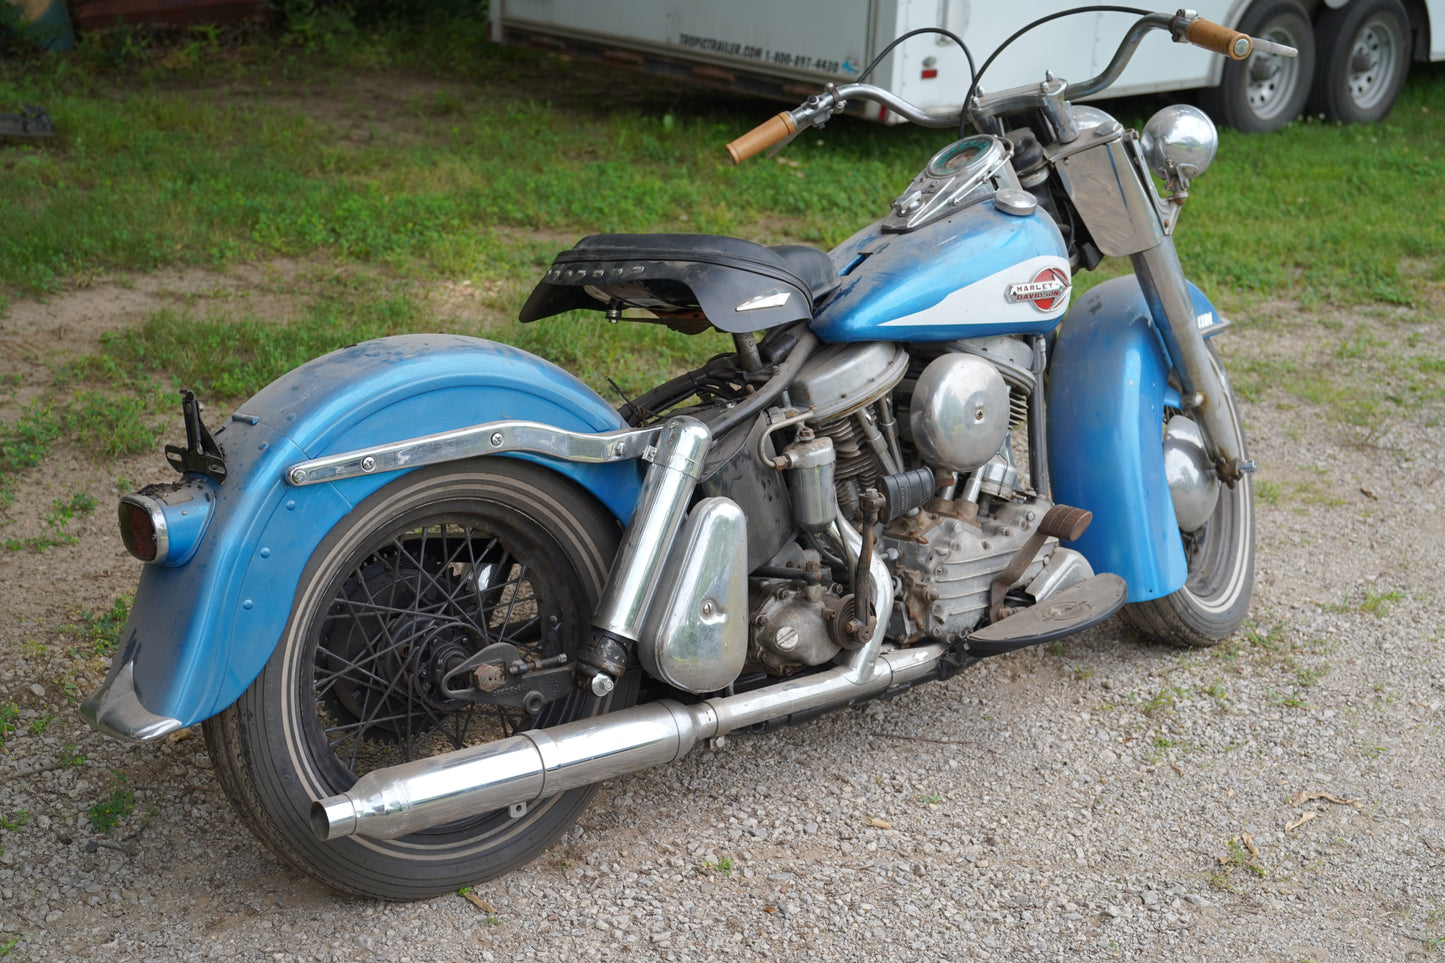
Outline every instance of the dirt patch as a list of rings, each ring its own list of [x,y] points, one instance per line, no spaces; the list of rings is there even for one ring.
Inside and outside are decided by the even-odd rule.
[[[231,313],[247,312],[284,321],[293,316],[302,302],[294,293],[297,278],[310,268],[298,261],[276,260],[239,266],[224,272],[196,268],[163,270],[141,275],[97,279],[86,286],[47,299],[15,301],[0,319],[0,376],[33,373],[37,364],[98,351],[101,335],[139,323],[160,309],[210,302]]]
[[[269,111],[280,109],[310,119],[323,129],[333,133],[339,143],[361,145],[379,140],[398,145],[424,142],[430,118],[465,115],[480,95],[477,85],[426,78],[407,73],[378,71],[347,79],[345,84],[292,85],[281,89],[246,82],[226,88],[225,93],[240,102],[255,101]]]

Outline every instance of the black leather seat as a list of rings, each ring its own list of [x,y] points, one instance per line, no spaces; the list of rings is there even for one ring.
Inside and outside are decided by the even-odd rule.
[[[606,309],[614,305],[645,308],[665,318],[701,313],[714,327],[729,332],[755,331],[810,318],[817,305],[841,283],[830,259],[823,251],[802,245],[766,246],[733,237],[687,234],[610,234],[585,237],[570,250],[561,252],[522,308],[520,318],[525,323],[575,309]]]

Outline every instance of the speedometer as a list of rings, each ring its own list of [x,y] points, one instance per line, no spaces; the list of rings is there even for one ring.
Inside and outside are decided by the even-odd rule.
[[[987,165],[987,155],[997,147],[993,138],[982,136],[975,136],[958,141],[939,151],[930,161],[927,168],[928,173],[933,177],[944,178],[971,172],[974,168]]]
[[[925,168],[893,203],[893,213],[884,220],[883,230],[895,232],[909,231],[942,216],[993,196],[1000,188],[1018,188],[1017,179],[1008,163],[1012,150],[1011,145],[1001,138],[988,135],[976,135],[955,142],[936,153]]]

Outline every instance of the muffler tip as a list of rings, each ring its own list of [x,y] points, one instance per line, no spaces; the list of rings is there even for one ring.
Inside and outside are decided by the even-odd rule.
[[[354,834],[357,824],[357,814],[355,805],[347,795],[339,795],[313,802],[310,811],[310,819],[313,831],[319,840],[326,841]]]

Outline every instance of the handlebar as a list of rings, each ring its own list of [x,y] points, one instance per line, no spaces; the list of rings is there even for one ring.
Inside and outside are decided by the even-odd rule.
[[[770,147],[787,139],[797,132],[798,127],[790,111],[783,111],[727,144],[726,149],[732,161],[736,165]]]
[[[1257,52],[1290,57],[1298,56],[1296,49],[1256,38],[1182,11],[1173,14],[1155,13],[1144,16],[1130,28],[1106,69],[1094,78],[1066,86],[1054,81],[1006,90],[974,98],[969,114],[977,125],[980,120],[1035,106],[1056,115],[1069,101],[1102,91],[1114,83],[1130,60],[1146,32],[1167,29],[1175,42],[1188,43],[1239,61]],[[824,92],[813,96],[792,111],[783,111],[725,146],[734,165],[788,139],[807,126],[821,126],[842,110],[849,98],[875,102],[919,126],[938,128],[959,127],[965,108],[943,113],[928,112],[906,101],[891,92],[871,84],[859,83],[838,86],[830,83]]]
[[[885,89],[866,83],[839,85],[829,84],[823,93],[812,96],[795,110],[781,112],[725,146],[735,165],[793,136],[800,130],[810,126],[822,126],[832,116],[841,111],[847,100],[856,99],[877,103],[916,125],[931,128],[950,128],[958,126],[961,116],[957,110],[940,113],[926,111]]]
[[[1185,41],[1194,45],[1238,61],[1247,58],[1254,47],[1251,39],[1248,35],[1200,18],[1192,21],[1184,28],[1183,35]]]

